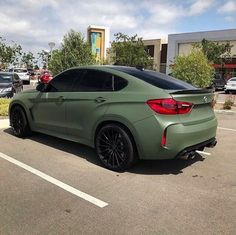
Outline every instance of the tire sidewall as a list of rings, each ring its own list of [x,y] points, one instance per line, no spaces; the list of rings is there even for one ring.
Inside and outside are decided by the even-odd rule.
[[[28,135],[30,131],[30,130],[29,126],[28,121],[24,112],[22,108],[18,106],[16,107],[14,107],[11,114],[11,122],[12,124],[12,120],[16,112],[17,112],[21,115],[23,122],[23,130],[22,128],[21,132],[17,132],[14,127],[15,126],[12,126],[14,135],[18,137],[24,137]]]

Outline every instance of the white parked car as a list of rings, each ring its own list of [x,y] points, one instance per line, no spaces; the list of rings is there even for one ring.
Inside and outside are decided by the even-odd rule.
[[[232,78],[228,80],[225,86],[225,93],[227,93],[231,92],[236,91],[236,77],[232,77]]]
[[[26,68],[13,68],[8,71],[10,72],[15,72],[20,78],[23,82],[23,83],[28,84],[30,84],[30,74]]]

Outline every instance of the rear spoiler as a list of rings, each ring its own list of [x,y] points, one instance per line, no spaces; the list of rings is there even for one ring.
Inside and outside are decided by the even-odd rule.
[[[170,94],[200,94],[211,93],[214,91],[211,89],[193,89],[189,90],[191,89],[188,89],[184,90],[177,90],[176,92],[176,90],[172,92],[170,90]]]

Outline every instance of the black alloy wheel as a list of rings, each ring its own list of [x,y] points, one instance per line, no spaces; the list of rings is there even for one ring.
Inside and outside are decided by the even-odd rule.
[[[11,121],[11,127],[12,125],[14,135],[18,137],[24,137],[28,136],[31,132],[28,122],[28,121],[25,114],[23,109],[19,106],[15,106],[11,112],[11,117],[10,115]]]
[[[105,167],[111,170],[118,171],[122,171],[128,169],[135,161],[135,148],[133,144],[129,134],[123,126],[116,124],[109,124],[102,127],[99,131],[96,137],[96,149],[98,157]]]

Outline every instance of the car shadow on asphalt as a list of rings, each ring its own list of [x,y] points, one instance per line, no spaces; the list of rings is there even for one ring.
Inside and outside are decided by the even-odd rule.
[[[204,159],[201,155],[196,153],[196,157],[194,159],[190,160],[174,159],[176,160],[161,160],[157,161],[153,160],[142,160],[138,162],[130,169],[126,171],[135,174],[154,175],[162,175],[173,174],[175,175],[183,173],[183,169],[190,166],[195,163],[200,161],[204,161]],[[94,149],[84,145],[74,142],[54,137],[39,133],[36,133],[31,136],[26,138],[39,143],[74,155],[78,157],[81,157],[94,164],[102,168],[102,165],[97,157]],[[8,134],[13,135],[11,128],[8,128],[3,131]]]
[[[157,174],[158,175],[166,175],[171,174],[175,175],[183,173],[183,169],[188,167],[197,162],[200,162],[206,160],[200,154],[196,153],[196,155],[194,159],[188,160],[179,159],[167,160],[161,160],[157,161],[153,160],[143,160],[138,162],[134,167],[129,170],[129,172],[138,174],[151,175]]]

